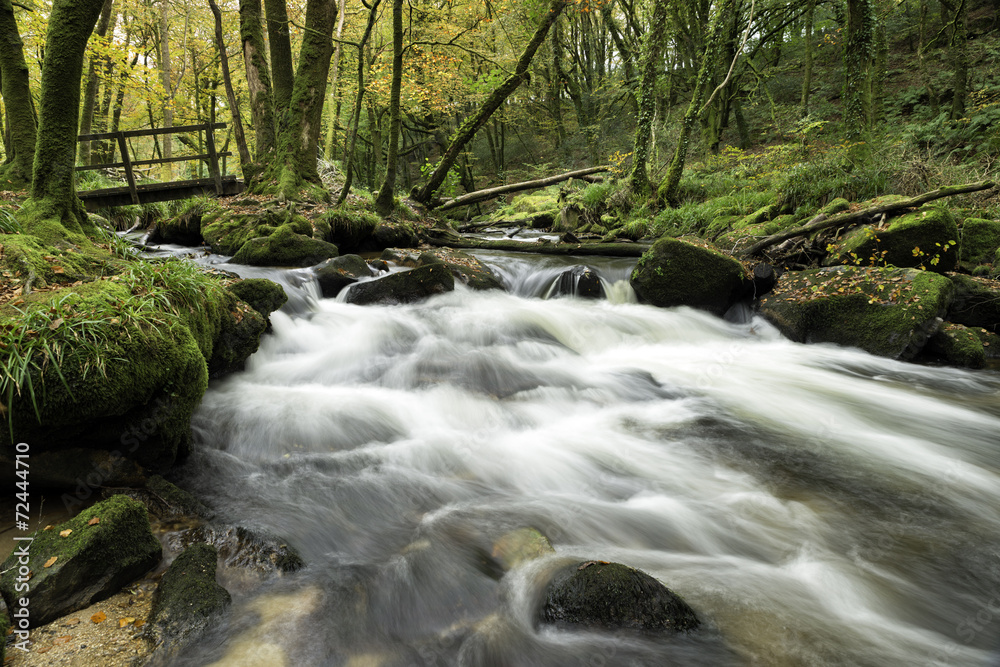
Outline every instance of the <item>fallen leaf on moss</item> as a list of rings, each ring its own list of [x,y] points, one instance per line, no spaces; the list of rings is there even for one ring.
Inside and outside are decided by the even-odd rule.
[[[135,621],[134,626],[134,627],[139,628],[145,625],[145,621],[140,619],[140,620]]]
[[[60,531],[59,536],[64,538],[67,537],[73,532],[72,529],[66,529],[62,531]]]
[[[99,524],[100,520],[99,517],[94,517],[89,520],[87,525],[91,526]]]
[[[67,635],[58,637],[53,640],[54,644],[64,644],[72,640],[72,636]]]
[[[53,556],[46,561],[43,567],[45,568],[49,568],[50,567],[56,562],[58,558],[57,556]]]

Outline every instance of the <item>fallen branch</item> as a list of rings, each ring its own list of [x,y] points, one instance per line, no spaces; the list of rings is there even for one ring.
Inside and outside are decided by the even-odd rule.
[[[640,243],[547,243],[506,240],[476,240],[464,238],[460,240],[450,239],[436,239],[425,236],[425,241],[432,245],[444,247],[478,250],[495,250],[554,255],[590,255],[624,257],[640,257],[651,246]]]
[[[913,197],[889,203],[878,204],[858,211],[850,211],[830,216],[819,214],[801,226],[786,230],[764,238],[746,250],[742,255],[748,257],[756,254],[767,248],[794,237],[850,223],[868,217],[895,212],[903,209],[919,207],[926,203],[942,198],[989,189],[996,185],[991,180],[976,183],[944,187]]]
[[[481,190],[466,194],[447,201],[439,206],[438,210],[446,210],[460,206],[464,206],[494,198],[507,193],[544,187],[572,178],[579,178],[592,174],[609,170],[610,166],[604,165],[575,171],[535,180]]]

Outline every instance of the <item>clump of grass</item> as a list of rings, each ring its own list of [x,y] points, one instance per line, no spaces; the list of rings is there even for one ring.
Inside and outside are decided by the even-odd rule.
[[[13,211],[4,208],[0,208],[0,233],[10,234],[19,233],[22,231],[20,224],[17,220]]]

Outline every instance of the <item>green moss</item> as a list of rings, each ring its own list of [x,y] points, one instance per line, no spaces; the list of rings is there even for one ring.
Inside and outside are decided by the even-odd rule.
[[[371,236],[377,226],[381,223],[381,219],[372,213],[352,211],[346,208],[338,208],[326,214],[322,219],[326,221],[329,231],[325,239],[335,244],[345,253],[356,252],[371,245]]]
[[[1000,221],[972,218],[967,218],[962,225],[962,239],[960,252],[961,260],[975,265],[995,263],[1000,252]]]
[[[915,357],[938,327],[938,318],[944,316],[955,290],[948,278],[930,272],[882,267],[834,267],[791,273],[783,276],[776,289],[761,301],[761,312],[788,337],[801,343],[827,342],[857,347],[876,355],[909,360]]]
[[[220,618],[231,603],[231,595],[216,582],[217,552],[216,547],[198,542],[186,548],[174,561],[163,575],[154,600],[149,622],[156,636],[168,645],[185,641],[201,633]]]
[[[885,230],[867,226],[853,232],[833,246],[826,264],[849,264],[877,266],[917,267],[938,272],[952,271],[958,263],[958,253],[955,248],[959,235],[956,222],[949,209],[943,207],[925,206],[917,211],[894,219]]]
[[[631,275],[630,282],[640,299],[659,307],[690,306],[722,315],[733,302],[742,286],[744,278],[743,268],[738,261],[705,244],[697,245],[688,241],[665,237],[658,240],[643,256]]]
[[[849,209],[851,205],[848,200],[841,197],[837,197],[821,208],[819,209],[818,214],[823,214],[827,216],[831,216]]]
[[[160,561],[161,543],[152,535],[145,505],[121,495],[116,495],[83,511],[75,517],[49,530],[35,531],[29,551],[29,567],[34,574],[30,581],[30,606],[32,627],[43,625],[62,615],[75,611],[115,594],[125,585],[146,573]],[[9,606],[17,597],[15,589],[19,561],[16,552],[5,560],[0,578],[0,589]]]
[[[975,332],[961,325],[948,323],[941,330],[934,334],[928,342],[927,349],[933,353],[940,355],[948,364],[959,367],[976,369],[984,367],[986,362],[986,352],[982,341]]]
[[[251,239],[243,244],[231,260],[235,263],[257,266],[310,266],[329,258],[338,256],[339,252],[337,246],[325,241],[314,239],[296,232],[292,224],[281,225],[272,235]]]
[[[238,298],[249,305],[260,314],[265,317],[281,308],[287,301],[288,297],[281,286],[267,279],[244,279],[229,286],[229,290]]]

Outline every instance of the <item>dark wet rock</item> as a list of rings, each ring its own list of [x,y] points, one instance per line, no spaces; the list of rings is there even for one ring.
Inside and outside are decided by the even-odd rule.
[[[279,227],[270,235],[250,239],[243,244],[231,259],[232,263],[261,266],[307,267],[339,255],[338,247],[328,242],[313,238],[297,232],[289,223]]]
[[[1000,264],[1000,221],[974,218],[967,218],[962,225],[962,236],[960,254],[961,261],[970,267],[987,264]]]
[[[200,526],[189,530],[170,535],[167,541],[171,550],[180,550],[197,543],[209,544],[216,548],[219,556],[227,567],[240,568],[263,574],[286,573],[300,569],[305,563],[295,550],[278,537],[262,531],[239,526]]]
[[[847,264],[847,265],[917,267],[941,273],[953,270],[958,263],[958,252],[956,246],[959,236],[957,224],[949,208],[936,206],[925,206],[917,211],[895,218],[885,227],[865,226],[852,232],[836,243],[824,263],[828,265]]]
[[[575,296],[583,298],[599,299],[606,297],[599,275],[588,266],[575,266],[561,273],[553,284],[549,296],[558,296],[562,295]]]
[[[479,290],[498,289],[504,289],[503,283],[490,268],[471,255],[457,250],[442,248],[420,253],[416,261],[415,266],[419,267],[437,263],[444,264],[452,273],[454,277],[473,289]],[[401,264],[407,265],[405,260]]]
[[[278,310],[287,302],[288,298],[281,286],[270,280],[259,278],[250,278],[241,280],[229,286],[228,290],[263,316],[266,320],[270,314]]]
[[[595,561],[570,564],[559,570],[547,586],[537,617],[537,622],[567,628],[669,632],[688,631],[698,629],[700,622],[695,613],[684,600],[648,574],[621,564]]]
[[[194,207],[177,216],[157,222],[147,241],[148,244],[167,243],[189,246],[198,246],[204,244],[204,239],[201,230],[202,219],[204,211],[199,207]]]
[[[227,590],[216,582],[217,552],[213,546],[199,542],[185,549],[173,562],[163,575],[154,598],[150,615],[149,631],[158,645],[151,663],[162,664],[188,643],[219,622],[231,604],[231,597]]]
[[[406,222],[383,222],[375,227],[372,233],[372,239],[376,248],[401,247],[415,247],[419,245],[420,241],[412,225]]]
[[[344,255],[325,261],[314,269],[323,297],[330,298],[336,297],[339,292],[346,287],[357,282],[361,277],[372,277],[374,273],[363,258],[357,255]]]
[[[762,262],[755,265],[752,272],[752,279],[750,284],[752,293],[748,295],[751,298],[758,299],[772,291],[776,285],[779,278],[778,274],[773,266],[767,263]]]
[[[102,487],[125,487],[143,485],[145,478],[144,471],[138,464],[119,453],[96,449],[71,448],[63,450],[37,452],[31,454],[31,487],[63,490],[62,502],[71,508],[82,506]],[[16,481],[15,472],[14,451],[0,447],[0,484],[12,489]]]
[[[954,290],[951,282],[944,276],[914,269],[842,267],[785,273],[774,291],[761,301],[760,312],[786,336],[794,341],[808,343],[825,342],[857,347],[876,355],[907,360],[913,359],[941,326]]]
[[[930,338],[921,356],[930,358],[939,357],[947,364],[958,367],[977,369],[985,367],[986,351],[982,341],[973,330],[961,325],[947,323]]]
[[[30,613],[31,627],[37,627],[109,597],[159,564],[162,551],[159,541],[152,535],[145,505],[119,495],[93,505],[73,518],[48,530],[37,530],[28,550],[27,565],[31,572]],[[14,600],[21,596],[14,591],[21,564],[16,550],[3,564],[0,579],[0,591],[8,605],[14,606]]]
[[[400,304],[417,302],[438,294],[454,290],[454,279],[451,272],[444,266],[435,264],[393,274],[353,286],[346,296],[347,302],[361,305],[376,304]]]
[[[1000,281],[955,274],[950,277],[955,287],[955,293],[948,310],[947,317],[948,321],[971,327],[980,327],[994,333],[1000,333]]]
[[[700,245],[684,240],[663,236],[640,258],[629,280],[641,300],[660,307],[687,306],[704,310],[722,316],[744,291],[745,279],[742,265],[734,259],[706,245]]]
[[[142,483],[121,493],[144,504],[151,515],[161,520],[175,520],[183,518],[204,519],[212,517],[212,511],[193,495],[173,484],[159,475],[152,475]]]

